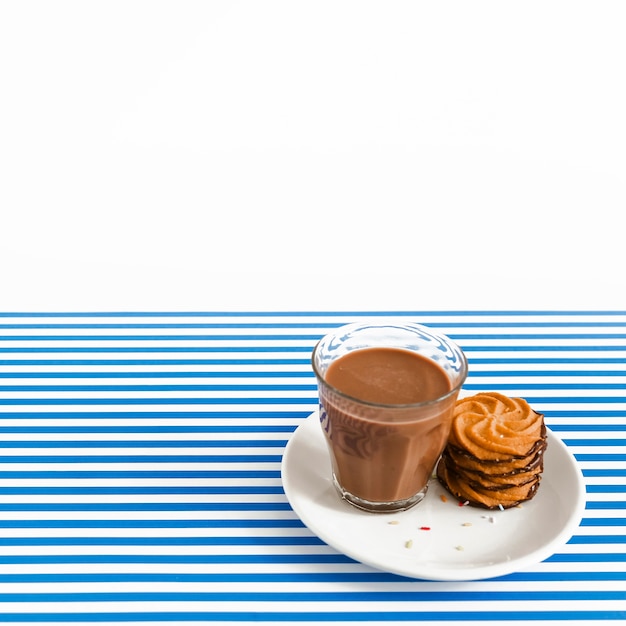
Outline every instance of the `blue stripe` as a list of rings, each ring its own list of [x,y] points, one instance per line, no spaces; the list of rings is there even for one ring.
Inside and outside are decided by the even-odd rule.
[[[50,329],[74,329],[78,330],[93,329],[245,329],[275,329],[286,328],[290,329],[301,328],[309,329],[314,328],[333,329],[343,325],[346,321],[328,322],[317,321],[313,322],[216,322],[138,323],[134,322],[118,323],[105,322],[97,323],[6,323],[0,324],[0,330],[9,329],[15,330]],[[565,322],[552,320],[548,321],[535,320],[531,321],[448,321],[439,322],[432,320],[421,322],[432,328],[596,328],[613,327],[617,328],[626,326],[626,321],[613,320],[609,321],[596,320],[592,321],[580,321],[570,320]],[[392,319],[398,316],[392,315]]]
[[[517,572],[500,577],[492,579],[493,580],[516,582],[539,581],[552,581],[560,583],[574,581],[626,581],[626,572],[622,571],[576,571],[558,571],[552,572],[548,571],[534,572]]]
[[[138,511],[180,511],[184,512],[195,511],[292,511],[291,506],[286,502],[207,502],[203,503],[188,502],[184,503],[0,503],[0,512],[40,512],[63,511],[106,511],[110,512],[115,511],[121,512]],[[5,540],[1,537],[0,544]]]
[[[176,573],[129,573],[117,572],[113,574],[100,573],[92,574],[37,574],[0,574],[0,582],[37,584],[46,583],[110,583],[137,582],[226,583],[304,583],[335,582],[339,583],[352,582],[372,583],[383,582],[398,582],[406,579],[391,574],[381,573],[306,573],[292,572],[287,574],[277,573],[206,573],[198,574]],[[609,580],[622,580],[619,578],[612,578]]]
[[[220,322],[189,323],[184,323],[47,323],[43,324],[25,323],[0,324],[0,330],[9,329],[74,329],[78,330],[93,329],[197,329],[278,329],[285,328],[289,329],[334,328],[341,326],[342,322],[337,323],[331,322]],[[622,323],[602,322],[597,323],[591,322],[579,322],[574,324],[561,323],[554,326],[576,326],[580,325],[584,327],[591,326],[626,326],[626,322]],[[538,326],[531,322],[522,326]],[[547,323],[549,327],[554,325]]]
[[[461,346],[464,352],[616,352],[626,352],[626,346],[616,345],[609,345],[603,346],[595,344],[577,345],[530,345],[495,345],[491,346],[479,345],[472,346],[468,345]],[[575,338],[581,338],[578,334]],[[4,351],[0,348],[0,352]]]
[[[309,602],[313,603],[320,602],[443,602],[456,601],[463,602],[568,601],[579,600],[593,602],[622,600],[626,599],[626,591],[496,591],[492,592],[452,591],[454,592],[421,590],[419,591],[373,591],[301,592],[297,591],[285,592],[230,592],[226,591],[212,592],[127,592],[21,593],[0,593],[0,602],[28,602],[32,603],[51,602],[75,603],[82,602],[230,602],[236,604],[247,602]]]
[[[112,335],[79,335],[75,334],[65,335],[0,335],[0,341],[22,341],[26,342],[67,341],[137,341],[141,342],[148,341],[234,341],[242,342],[253,341],[315,341],[320,339],[322,335],[317,333],[314,334],[225,334],[153,335],[134,335],[130,334]],[[574,335],[574,337],[585,338],[623,338],[620,334],[609,334],[596,336]]]
[[[574,456],[579,461],[599,461],[603,462],[618,461],[622,461],[626,460],[626,454],[611,453],[597,454],[587,454],[575,453]]]
[[[118,563],[171,563],[224,564],[313,563],[355,563],[345,555],[333,552],[329,554],[202,554],[198,555],[170,554],[72,554],[0,556],[0,564],[7,565],[43,564]],[[55,520],[39,523],[30,520],[12,525],[2,524],[0,528],[234,528],[279,528],[300,527],[296,520],[276,520],[273,524],[265,520],[254,520],[236,521],[229,526],[221,525],[212,521],[189,520],[189,524],[183,525],[168,521],[155,521],[128,522],[124,525],[120,521],[111,524],[95,521],[68,523]],[[626,563],[626,554],[620,553],[582,553],[555,554],[546,559],[545,563]]]
[[[244,448],[269,447],[284,448],[287,442],[286,440],[275,440],[271,439],[265,440],[213,440],[200,439],[196,440],[106,440],[34,441],[6,441],[0,440],[0,449],[25,448]]]
[[[117,572],[112,574],[100,573],[90,574],[15,574],[0,574],[0,582],[37,584],[46,583],[101,583],[150,582],[201,583],[363,583],[369,584],[380,583],[416,582],[412,579],[382,572],[343,572],[303,573],[299,572],[281,573],[207,573],[198,574],[178,573],[129,573]],[[626,573],[622,572],[523,572],[490,579],[493,581],[520,582],[622,581],[626,580]]]
[[[622,377],[626,376],[626,369],[622,370],[524,370],[517,370],[513,369],[509,370],[495,369],[497,370],[485,370],[471,371],[471,378],[494,377],[494,378],[525,377],[539,377],[543,378],[556,377]],[[473,363],[470,359],[470,370]],[[19,373],[11,376],[19,377]],[[626,363],[623,363],[625,368],[626,368]],[[36,377],[37,373],[32,375]],[[306,375],[306,372],[301,373]]]
[[[38,399],[30,398],[8,399],[0,399],[0,405],[10,406],[15,405],[184,405],[219,404],[238,405],[261,404],[279,405],[286,404],[304,404],[317,406],[318,402],[317,397],[305,398],[295,398],[276,397],[272,398],[158,398],[146,398],[142,399],[134,398],[85,398],[81,399],[73,398],[62,399],[56,398],[42,398]]]
[[[512,365],[555,364],[566,364],[570,365],[589,364],[597,365],[598,364],[616,364],[625,365],[624,358],[616,358],[606,357],[602,358],[592,357],[576,357],[566,358],[562,357],[542,356],[541,358],[523,357],[512,358],[508,357],[488,358],[472,357],[468,360],[471,365]]]
[[[545,560],[546,562],[553,563],[626,563],[626,554],[622,553],[569,553],[565,554],[555,554]]]
[[[317,384],[297,384],[289,383],[287,384],[225,384],[203,385],[0,385],[0,392],[22,392],[27,393],[38,392],[144,392],[213,391],[227,392],[240,391],[317,391]]]
[[[620,418],[626,416],[626,411],[604,410],[597,410],[593,409],[589,410],[583,410],[575,409],[563,411],[551,409],[549,413],[546,417],[575,418],[575,419],[582,418],[609,418],[616,417]],[[588,425],[592,431],[595,425]],[[569,401],[566,397],[563,401]]]
[[[284,491],[281,485],[273,486],[264,486],[246,485],[244,486],[132,486],[112,486],[100,487],[96,486],[84,487],[78,486],[60,487],[52,486],[48,487],[44,486],[31,487],[27,486],[11,487],[0,487],[0,495],[136,495],[259,495],[284,495]]]
[[[335,552],[328,554],[267,554],[246,554],[242,555],[234,554],[180,555],[144,554],[118,555],[112,554],[68,555],[0,555],[0,564],[10,565],[23,564],[33,565],[38,564],[65,564],[102,563],[119,564],[123,563],[164,564],[183,564],[187,563],[204,564],[238,564],[309,563],[323,564],[356,563],[351,558]],[[551,563],[626,563],[626,554],[622,553],[559,553],[551,556],[545,561]]]
[[[438,322],[430,320],[422,323],[429,327],[436,328],[527,328],[617,328],[626,326],[626,321],[620,321],[616,320],[608,321],[602,321],[598,320],[590,321],[576,321],[572,320],[564,321],[541,321],[537,320],[531,321],[511,321],[507,320],[503,321],[474,321],[466,322],[452,321]],[[310,326],[314,327],[315,323]]]
[[[587,493],[626,493],[626,484],[620,485],[587,485],[586,488]]]
[[[271,582],[276,583],[329,582],[396,582],[403,579],[392,575],[380,574],[304,574],[295,572],[288,574],[250,574],[240,573],[230,574],[226,573],[186,574],[157,574],[145,573],[129,574],[125,573],[105,574],[0,574],[0,582],[27,583],[44,583],[127,582],[179,582],[188,583],[192,582],[239,583],[264,583]]]
[[[496,333],[474,334],[463,334],[450,332],[448,336],[455,341],[472,340],[497,340],[501,341],[516,340],[586,340],[609,339],[626,339],[626,334],[622,333],[521,333]]]
[[[165,455],[97,455],[89,454],[88,456],[82,455],[20,455],[0,456],[0,464],[26,463],[59,464],[94,463],[102,464],[113,463],[135,464],[148,463],[216,463],[220,464],[243,463],[281,463],[282,455],[251,454],[223,455],[183,455],[179,454]],[[575,453],[574,455],[578,461],[601,462],[626,461],[626,453],[585,454]]]
[[[15,379],[28,379],[51,378],[55,379],[74,378],[96,379],[101,378],[258,378],[313,378],[313,373],[310,368],[305,371],[284,370],[280,371],[269,370],[219,371],[113,371],[95,372],[73,371],[51,372],[0,372],[0,378]],[[626,370],[579,370],[575,369],[565,370],[508,370],[497,369],[472,371],[471,376],[476,378],[489,377],[579,377],[626,377]],[[265,366],[270,365],[310,365],[310,359],[245,359],[225,361],[221,365],[248,365],[253,364]],[[181,362],[151,360],[129,361],[102,360],[97,362],[91,361],[78,362],[83,365],[142,364],[156,365],[189,364],[188,359]],[[13,365],[67,365],[74,362],[70,361],[63,362],[14,360],[9,363]],[[190,361],[193,364],[218,365],[214,360]],[[8,361],[0,361],[0,365],[8,365]],[[469,360],[471,366],[473,361]]]
[[[583,477],[593,477],[595,478],[600,477],[626,477],[626,469],[582,469]]]
[[[575,396],[553,397],[549,396],[545,397],[539,396],[529,396],[525,398],[530,404],[537,403],[561,404],[565,403],[600,404],[611,404],[626,403],[626,397],[622,396]]]
[[[36,537],[0,538],[0,546],[92,546],[226,546],[321,546],[325,545],[323,541],[314,536],[274,537],[251,537],[246,536],[224,537],[216,537],[46,537],[42,538]]]
[[[305,528],[299,519],[240,519],[199,520],[195,519],[157,520],[70,520],[0,520],[0,528],[27,528],[31,529],[54,528],[184,528],[293,528]]]
[[[616,448],[620,446],[626,446],[626,439],[616,439],[563,439],[563,443],[568,446],[597,446],[601,448],[609,446],[613,448]]]
[[[518,383],[484,383],[478,384],[469,382],[462,387],[467,390],[485,391],[486,390],[501,391],[512,390],[526,390],[530,391],[545,390],[622,390],[626,389],[626,383],[592,383],[588,382],[572,383],[538,383],[534,382]],[[557,398],[553,398],[554,401],[566,401],[569,399]],[[607,396],[606,401],[611,400],[611,396]],[[523,373],[518,372],[518,376],[523,376]],[[0,391],[4,389],[0,385]],[[154,390],[159,390],[155,386]]]
[[[239,359],[235,358],[225,359],[56,359],[0,359],[0,365],[21,366],[43,365],[48,366],[73,366],[130,365],[134,366],[157,365],[163,366],[212,365],[310,365],[310,358],[277,358],[269,356],[263,359]],[[602,364],[617,364],[624,365],[624,358],[601,358],[560,358],[547,356],[540,358],[490,358],[470,357],[469,361],[470,365],[506,365],[535,364],[568,364],[572,365],[587,364],[597,365]],[[310,347],[297,348],[297,351],[310,352]],[[582,375],[583,372],[568,370],[569,374]],[[269,349],[268,352],[281,352],[285,349]],[[602,371],[602,375],[609,375],[613,370]],[[507,371],[499,370],[499,375],[508,375]],[[144,352],[144,348],[130,351]],[[472,375],[481,375],[481,372],[472,372]],[[545,371],[545,375],[550,375],[550,371]],[[67,348],[67,352],[75,351]],[[251,353],[259,349],[251,349]],[[0,348],[0,353],[6,351]],[[19,348],[12,351],[20,351]],[[182,353],[188,350],[182,349]],[[590,370],[589,375],[594,374]]]
[[[113,479],[136,478],[142,479],[181,478],[197,479],[204,478],[216,478],[255,479],[259,478],[268,479],[277,479],[281,477],[280,471],[260,470],[229,470],[197,471],[183,470],[159,471],[155,470],[137,471],[73,471],[69,470],[47,471],[30,470],[26,471],[0,471],[0,479]]]
[[[622,509],[626,509],[626,502],[620,502],[609,500],[603,502],[598,500],[595,500],[591,502],[587,502],[586,510],[591,511],[597,510],[606,511],[614,511]]]
[[[332,611],[314,612],[296,612],[292,611],[264,612],[257,610],[228,612],[220,611],[188,611],[178,612],[156,611],[148,613],[142,612],[96,612],[46,613],[42,612],[30,613],[5,613],[6,622],[25,622],[68,623],[83,622],[102,623],[131,622],[171,622],[175,623],[200,622],[231,623],[236,622],[291,623],[308,622],[412,622],[416,623],[432,621],[451,622],[488,622],[505,623],[511,620],[511,611],[460,611],[456,612],[418,611],[405,611],[401,612],[389,611],[336,612]],[[600,610],[595,609],[580,611],[515,611],[514,618],[520,622],[531,621],[579,620],[585,622],[596,620],[617,620],[626,618],[626,611]]]
[[[0,434],[41,433],[74,433],[79,434],[88,433],[183,433],[292,433],[296,427],[292,425],[260,425],[206,426],[123,426],[118,426],[8,426],[0,427]],[[100,419],[102,413],[93,413],[95,419]],[[192,413],[191,418],[197,418],[197,413]],[[285,415],[282,417],[294,418],[294,416]],[[264,416],[255,415],[255,417],[260,419]],[[295,419],[301,419],[297,415]],[[306,413],[302,418],[306,417]]]
[[[145,554],[127,555],[104,554],[86,555],[30,555],[8,556],[0,555],[0,564],[11,565],[25,564],[29,565],[82,564],[126,564],[130,563],[145,564],[234,564],[239,565],[262,564],[322,564],[326,565],[343,564],[354,564],[355,561],[344,555],[337,553],[329,554],[313,554],[309,555],[291,554],[254,554],[238,555],[234,554],[180,555]]]
[[[306,412],[292,411],[222,411],[218,410],[206,411],[121,411],[117,412],[101,411],[69,411],[42,412],[38,411],[10,412],[0,412],[0,420],[7,419],[81,419],[105,419],[110,420],[137,419],[141,420],[168,419],[259,419],[275,418],[300,421],[307,417],[317,405],[317,399],[308,401],[315,406]],[[167,426],[163,427],[155,426],[146,431],[143,427],[126,427],[120,426],[112,427],[100,426],[88,427],[79,426],[75,427],[57,427],[68,428],[68,432],[94,432],[99,431],[108,432],[169,432],[163,429],[173,428],[172,432],[236,432],[240,429],[253,428],[249,426],[237,426],[235,431],[232,427],[212,427],[218,429],[213,431],[210,426]],[[602,418],[626,418],[626,410],[601,410],[597,409],[583,410],[572,409],[564,411],[551,409],[546,415],[547,420],[554,417],[575,419]],[[571,424],[548,424],[552,430],[605,431],[624,430],[624,424]],[[11,429],[24,427],[3,427],[9,429],[3,432],[29,432]],[[36,429],[46,427],[32,426],[32,432],[40,432]],[[269,431],[277,426],[269,425],[263,428]],[[51,429],[49,432],[63,432]],[[84,428],[88,430],[74,430]]]
[[[52,378],[56,379],[75,378],[95,379],[102,378],[120,378],[124,379],[131,378],[203,378],[216,379],[223,378],[313,378],[313,371],[270,371],[266,370],[260,371],[247,371],[171,371],[163,372],[159,371],[125,372],[112,371],[108,372],[87,372],[75,371],[53,372],[0,372],[0,378],[16,379],[27,379]],[[263,365],[267,366],[268,362],[264,360]]]
[[[626,431],[626,424],[551,424],[550,429],[556,432],[560,431],[583,432],[603,432]],[[573,442],[578,441],[575,439],[569,440],[563,439],[566,443],[569,441]],[[595,440],[587,440],[591,442]]]
[[[239,405],[260,404],[271,404],[275,405],[290,404],[305,404],[317,406],[319,398],[315,397],[300,397],[288,398],[284,397],[270,398],[169,398],[79,398],[34,398],[0,399],[0,405],[126,405],[186,405],[209,404],[235,404]],[[626,403],[626,396],[569,396],[565,397],[537,396],[529,396],[525,399],[531,404],[561,404],[565,403],[598,404],[619,404]],[[625,412],[618,412],[617,416],[623,416]]]
[[[222,353],[226,351],[230,353],[264,353],[287,352],[298,352],[311,353],[311,346],[230,346],[188,347],[149,347],[145,346],[137,347],[23,347],[0,347],[0,353],[6,353],[10,354],[17,353],[135,353]]]
[[[299,572],[281,573],[207,573],[198,574],[178,573],[129,573],[118,572],[111,574],[102,573],[88,574],[15,574],[0,574],[0,582],[25,583],[69,583],[90,582],[94,583],[127,582],[234,583],[380,583],[416,582],[412,579],[382,572],[341,572],[303,573]],[[626,574],[622,572],[564,572],[522,572],[491,579],[492,581],[521,582],[546,581],[562,582],[579,581],[626,581]]]
[[[206,419],[210,418],[223,419],[258,419],[277,418],[300,421],[306,418],[311,412],[285,411],[190,411],[186,412],[172,411],[121,411],[117,412],[101,411],[74,411],[70,412],[58,411],[48,413],[23,411],[25,412],[0,412],[0,420],[5,419],[91,419],[95,420],[138,419],[152,420],[157,419]],[[70,426],[48,427],[40,426],[26,427],[22,426],[0,427],[0,432],[14,433],[25,432],[154,432],[244,432],[291,432],[295,428],[289,425],[282,426],[278,425],[257,426],[251,425],[238,425],[236,426]],[[563,411],[551,409],[546,418],[556,417],[577,419],[626,417],[626,410],[619,411],[609,410],[572,410]],[[568,424],[550,424],[550,428],[555,431],[597,432],[604,431],[619,431],[626,430],[626,424],[598,424],[588,423],[582,424],[570,423]]]
[[[582,527],[597,527],[626,526],[626,518],[618,518],[609,517],[605,518],[582,518],[580,525]]]
[[[0,353],[12,354],[19,353],[27,354],[36,353],[46,354],[69,353],[192,353],[222,353],[226,351],[230,353],[272,353],[297,352],[310,354],[312,349],[311,345],[297,346],[229,346],[187,347],[150,347],[146,346],[126,347],[0,347]],[[475,352],[615,352],[626,352],[626,346],[614,345],[601,346],[594,344],[584,345],[531,345],[461,346],[464,352],[468,353]]]
[[[354,317],[358,318],[383,316],[388,317],[439,316],[446,317],[517,316],[543,316],[572,317],[595,316],[601,317],[626,315],[626,310],[574,310],[546,309],[500,310],[496,309],[486,310],[437,310],[422,309],[418,310],[379,310],[323,311],[316,310],[308,311],[299,310],[289,311],[280,310],[274,311],[261,310],[257,311],[239,311],[235,310],[213,311],[50,311],[28,311],[0,312],[0,317],[25,317],[42,318],[51,317],[85,318],[100,317],[108,318],[129,317],[179,317],[183,318],[194,317],[262,317]]]
[[[156,384],[134,385],[33,385],[0,385],[0,392],[22,392],[26,393],[37,392],[200,392],[266,391],[317,391],[317,384],[298,384],[294,383],[276,384],[238,384],[178,385],[160,385]],[[626,383],[533,383],[488,383],[482,384],[466,383],[463,388],[468,391],[474,390],[479,391],[492,390],[496,391],[517,390],[531,391],[548,390],[626,390]],[[604,401],[610,401],[614,398],[608,395]],[[553,398],[552,401],[564,401],[563,398]],[[626,398],[618,398],[618,401],[626,401]]]
[[[303,334],[208,334],[194,334],[183,335],[171,334],[156,335],[140,334],[122,334],[100,335],[96,334],[20,335],[0,335],[0,341],[23,341],[28,342],[67,341],[205,341],[316,341],[320,339],[323,333]],[[497,340],[501,341],[518,340],[571,340],[626,339],[626,333],[609,332],[605,333],[479,333],[474,334],[449,332],[448,336],[455,341],[472,340]]]
[[[26,456],[20,455],[0,456],[0,464],[26,463],[59,464],[94,463],[102,464],[115,463],[133,464],[152,463],[216,463],[225,465],[235,463],[252,463],[256,464],[271,463],[280,463],[283,455],[266,455],[262,454],[256,455],[231,455],[109,455],[97,455],[89,454],[88,456],[82,455],[30,455]]]
[[[105,411],[83,412],[61,412],[45,413],[39,412],[0,412],[0,419],[65,419],[144,419],[148,420],[161,419],[174,419],[178,418],[187,419],[255,419],[264,420],[270,418],[281,418],[299,420],[307,417],[310,412],[274,411],[270,413],[263,411],[198,411],[188,412],[166,411],[161,412],[147,411],[131,411],[109,412]],[[226,426],[185,426],[180,428],[191,429],[187,432],[239,432],[243,428],[242,432],[254,432],[244,430],[248,428],[261,428],[265,430],[275,428],[274,426],[238,426],[234,427]],[[147,432],[145,431],[136,431],[131,429],[144,427],[127,427],[132,430],[125,431],[119,429],[124,427],[114,426],[110,432]],[[169,432],[159,430],[160,426],[153,426],[148,432]],[[107,427],[94,426],[98,429]],[[202,430],[194,431],[195,428],[208,430]],[[162,428],[179,428],[170,426]],[[81,432],[95,432],[89,430]],[[172,432],[186,432],[173,430]]]
[[[27,393],[36,392],[205,392],[264,391],[317,391],[317,384],[297,384],[293,383],[277,384],[238,384],[181,385],[81,385],[0,385],[0,393],[7,392],[22,392]],[[626,383],[586,383],[488,383],[484,384],[466,383],[463,388],[468,391],[483,391],[488,390],[503,391],[574,390],[626,390]],[[626,398],[608,396],[602,401],[626,401]],[[570,400],[556,397],[549,399],[554,402]]]
[[[310,365],[310,358],[304,358],[300,359],[276,358],[269,356],[263,359],[239,359],[235,358],[229,359],[0,359],[0,365],[21,366],[41,365],[46,366],[71,366],[78,365],[83,366],[122,365],[143,366],[147,365],[172,366],[203,365]]]

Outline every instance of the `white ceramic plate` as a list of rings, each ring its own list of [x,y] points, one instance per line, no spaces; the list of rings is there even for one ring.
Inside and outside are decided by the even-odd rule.
[[[545,454],[543,478],[536,496],[519,508],[493,511],[460,505],[435,479],[431,480],[426,498],[411,509],[400,513],[378,514],[362,512],[341,499],[333,486],[327,448],[316,411],[299,426],[288,443],[282,462],[282,477],[284,489],[291,506],[306,526],[327,544],[356,560],[384,571],[415,578],[445,581],[474,580],[504,575],[537,563],[554,554],[573,534],[579,525],[585,505],[585,489],[581,472],[573,456],[559,438],[548,430],[548,447]]]

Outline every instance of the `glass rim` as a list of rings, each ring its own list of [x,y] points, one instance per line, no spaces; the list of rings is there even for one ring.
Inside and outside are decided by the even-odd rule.
[[[443,334],[435,333],[427,326],[409,322],[409,324],[423,330],[457,349],[461,364],[459,381],[445,394],[434,399],[415,403],[394,404],[378,403],[360,399],[341,391],[326,381],[316,365],[315,358],[324,339],[333,333],[328,334],[318,340],[312,352],[311,359],[311,365],[316,378],[334,393],[345,399],[368,407],[388,410],[393,409],[401,410],[422,408],[435,405],[449,398],[460,391],[468,375],[468,361],[462,349],[454,342]],[[386,346],[374,346],[401,350],[413,352],[408,349],[390,345]],[[382,328],[386,326],[393,326],[393,324],[371,324],[372,327]],[[348,324],[337,328],[335,332],[350,326],[356,327],[360,324]],[[438,365],[432,358],[426,357],[434,363]],[[357,349],[367,349],[367,347]]]

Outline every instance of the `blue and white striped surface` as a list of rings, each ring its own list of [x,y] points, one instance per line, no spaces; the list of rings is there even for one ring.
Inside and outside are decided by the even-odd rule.
[[[626,312],[417,312],[215,313],[0,313],[0,623],[332,623],[357,622],[377,624],[545,621],[587,624],[626,621]],[[293,514],[281,488],[280,465],[283,449],[293,430],[317,407],[316,386],[308,361],[314,344],[327,330],[348,322],[382,316],[420,322],[441,330],[462,345],[470,364],[467,391],[494,390],[528,399],[576,455],[585,476],[588,503],[581,526],[566,546],[543,563],[501,578],[467,583],[440,583],[403,579],[354,562],[320,542]]]

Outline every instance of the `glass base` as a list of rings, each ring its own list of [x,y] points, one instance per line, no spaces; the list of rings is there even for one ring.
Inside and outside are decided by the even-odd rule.
[[[333,483],[341,498],[353,506],[364,511],[374,513],[388,513],[404,511],[411,508],[423,500],[428,490],[428,484],[420,491],[414,495],[406,499],[388,502],[370,501],[363,499],[343,489],[333,473]]]

